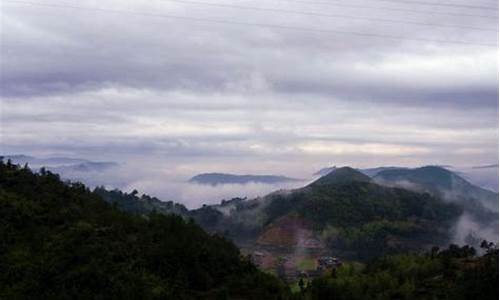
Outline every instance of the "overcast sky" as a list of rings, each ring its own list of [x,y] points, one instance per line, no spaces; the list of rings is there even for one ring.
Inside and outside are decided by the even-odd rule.
[[[466,166],[498,163],[498,11],[495,0],[474,1],[452,0],[449,5],[437,0],[395,2],[390,0],[320,1],[275,0],[123,1],[6,1],[1,2],[1,152],[44,156],[59,155],[134,163],[139,168],[157,168],[171,175],[187,176],[206,171],[221,171],[237,173],[270,173],[297,176],[331,164],[364,167],[387,165],[413,166],[431,164]]]

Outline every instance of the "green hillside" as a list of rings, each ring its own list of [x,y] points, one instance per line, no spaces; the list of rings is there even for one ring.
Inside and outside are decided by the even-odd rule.
[[[181,216],[186,216],[189,214],[189,210],[184,205],[176,203],[172,201],[162,201],[155,197],[144,194],[139,196],[138,192],[135,190],[130,193],[126,193],[119,190],[108,190],[103,187],[98,187],[94,189],[94,193],[100,196],[105,201],[124,211],[136,214],[142,214],[147,215],[153,212],[165,214],[175,214]]]
[[[476,186],[470,183],[455,173],[441,167],[435,166],[427,166],[413,169],[401,169],[385,170],[379,173],[374,177],[375,181],[385,184],[402,187],[421,192],[427,192],[435,196],[440,197],[469,206],[482,206],[491,211],[498,212],[499,202],[498,193],[493,192]],[[475,208],[471,207],[471,211]]]
[[[267,223],[271,223],[278,218],[290,214],[298,215],[316,224],[316,230],[321,231],[321,235],[330,248],[354,251],[358,259],[365,259],[388,253],[402,251],[406,249],[422,249],[433,244],[446,244],[449,240],[449,230],[460,215],[462,211],[460,207],[454,204],[444,202],[428,194],[421,194],[398,188],[390,188],[381,186],[373,182],[366,176],[350,168],[341,168],[302,189],[296,190],[289,194],[277,194],[272,196],[267,206],[263,209],[267,217]]]
[[[435,248],[423,255],[409,254],[382,257],[364,265],[357,263],[349,263],[330,273],[309,283],[302,291],[301,299],[319,300],[326,299],[352,300],[389,299],[422,300],[432,300],[436,299],[455,300],[498,299],[499,280],[498,273],[498,248],[491,243],[483,242],[481,250],[485,252],[482,256],[478,257],[474,248],[468,246],[460,247],[452,245],[443,250]]]
[[[287,244],[294,245],[296,232],[302,230],[313,231],[307,234],[317,240],[327,251],[344,255],[349,258],[365,260],[385,254],[425,249],[434,245],[444,245],[451,241],[451,229],[465,207],[459,203],[449,203],[428,193],[420,193],[404,189],[383,186],[362,173],[349,167],[337,169],[303,188],[287,192],[276,192],[262,198],[248,200],[238,198],[223,202],[218,205],[207,205],[195,210],[187,210],[183,205],[163,201],[146,195],[139,196],[136,192],[130,194],[98,188],[94,191],[109,202],[124,210],[140,214],[146,214],[154,211],[165,214],[175,213],[187,219],[192,218],[207,231],[224,235],[240,245],[252,245],[259,241],[264,241],[268,245],[273,245],[273,238],[276,237],[276,245],[282,245],[281,240],[288,236]],[[281,228],[283,217],[292,216],[297,228],[292,230]],[[300,224],[311,224],[306,228],[300,228]]]
[[[222,237],[209,235],[193,222],[187,222],[180,217],[172,215],[152,214],[147,216],[127,214],[107,203],[96,193],[77,183],[63,183],[58,176],[42,169],[38,175],[30,170],[0,161],[0,271],[0,299],[279,299],[287,293],[283,285],[273,277],[258,271],[254,265],[240,255],[238,248]]]

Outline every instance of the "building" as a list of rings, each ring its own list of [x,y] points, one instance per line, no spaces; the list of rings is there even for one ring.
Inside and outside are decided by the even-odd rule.
[[[329,256],[323,256],[317,259],[318,264],[318,268],[319,270],[323,270],[327,269],[336,268],[342,265],[341,261],[338,258]]]

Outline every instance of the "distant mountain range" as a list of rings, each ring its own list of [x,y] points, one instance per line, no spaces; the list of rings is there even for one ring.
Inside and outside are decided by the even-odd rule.
[[[220,173],[204,173],[195,176],[190,179],[189,182],[199,184],[217,186],[215,185],[228,184],[246,184],[251,183],[274,184],[279,183],[296,182],[301,180],[284,176],[268,175],[239,175]]]
[[[285,253],[301,247],[325,254],[334,253],[338,255],[363,259],[382,254],[396,252],[410,249],[414,250],[423,249],[434,244],[442,245],[455,240],[455,225],[465,212],[474,223],[473,230],[464,234],[470,244],[484,237],[481,232],[482,228],[494,229],[498,227],[498,194],[475,186],[456,174],[442,167],[430,166],[415,169],[393,167],[370,169],[363,172],[349,167],[335,168],[330,173],[299,189],[278,191],[263,197],[252,199],[236,198],[213,205],[206,205],[197,209],[189,210],[179,204],[164,202],[148,196],[132,196],[118,192],[98,191],[104,198],[127,210],[143,214],[151,211],[179,214],[193,219],[209,232],[216,232],[232,239],[244,248],[269,250],[276,248]],[[229,176],[234,184],[248,181],[234,181],[233,177]]]
[[[62,157],[55,157],[41,158],[24,155],[4,155],[4,160],[11,160],[13,163],[22,165],[27,164],[32,168],[37,169],[43,167],[63,176],[68,175],[71,177],[79,173],[100,172],[113,168],[119,165],[117,163],[108,161],[102,162],[91,161],[86,159]]]
[[[190,211],[180,204],[164,201],[134,191],[129,193],[99,187],[91,191],[84,184],[65,182],[49,171],[41,170],[37,173],[17,165],[0,161],[0,201],[3,239],[0,260],[10,276],[1,276],[2,293],[16,299],[90,298],[175,299],[329,299],[354,299],[364,299],[368,290],[370,298],[407,299],[494,299],[498,290],[498,251],[494,243],[480,240],[484,237],[469,234],[465,243],[475,245],[479,242],[486,253],[482,258],[475,258],[476,249],[466,246],[450,245],[446,251],[435,248],[454,241],[453,234],[466,211],[477,214],[479,226],[498,231],[498,215],[480,206],[467,206],[477,200],[475,192],[482,192],[457,175],[440,167],[425,167],[408,170],[386,170],[377,174],[374,178],[348,167],[339,168],[299,189],[275,192],[261,198],[251,199],[237,198]],[[296,282],[300,290],[291,295],[288,287]],[[222,237],[228,237],[239,244],[239,249]],[[274,274],[287,282],[283,284],[270,274]],[[303,290],[304,277],[308,280],[308,288]],[[311,291],[315,293],[313,298],[303,295]],[[403,188],[394,186],[403,181]]]
[[[452,172],[456,175],[459,175],[476,185],[495,192],[498,192],[498,164],[489,164],[491,165],[486,165],[463,167],[458,168],[447,165],[441,165],[435,166]],[[360,169],[356,169],[362,173],[373,178],[381,172],[391,170],[391,171],[404,170],[413,170],[414,168],[391,166],[386,167],[382,166],[382,167]],[[321,169],[313,174],[314,177],[324,176],[338,168],[334,166]]]
[[[58,157],[41,158],[30,156],[24,155],[5,155],[3,156],[5,160],[10,159],[14,163],[19,164],[23,164],[28,163],[29,165],[44,166],[48,167],[50,166],[71,165],[88,162],[88,160],[78,158]]]
[[[498,194],[474,185],[455,173],[445,168],[434,166],[427,166],[413,169],[394,169],[381,171],[374,176],[374,180],[380,184],[404,188],[419,192],[426,192],[441,198],[460,202],[464,205],[471,206],[471,202],[478,201],[474,206],[481,205],[490,210],[497,212],[499,207]]]
[[[304,187],[289,191],[276,192],[261,198],[249,200],[236,199],[219,205],[207,206],[191,211],[191,215],[197,222],[208,230],[225,234],[242,245],[250,245],[270,251],[269,247],[292,251],[289,255],[293,255],[297,247],[325,254],[335,253],[364,259],[382,254],[411,249],[422,249],[433,244],[446,244],[450,239],[450,230],[462,213],[462,207],[458,204],[442,200],[432,195],[419,193],[405,189],[388,187],[379,184],[367,175],[348,167],[334,169],[335,170]]]
[[[251,199],[236,198],[190,210],[183,205],[170,201],[166,202],[154,197],[140,194],[136,191],[129,193],[97,187],[93,192],[122,210],[145,216],[153,212],[164,214],[175,214],[194,221],[208,232],[218,234],[231,239],[247,254],[257,252],[264,256],[262,268],[272,272],[280,271],[275,267],[281,264],[280,270],[295,273],[303,261],[315,261],[322,256],[335,256],[344,259],[367,260],[382,255],[412,251],[422,251],[434,246],[443,246],[449,243],[465,243],[477,246],[482,239],[497,241],[498,231],[498,194],[479,188],[453,172],[442,167],[429,166],[414,169],[391,167],[358,170],[348,167],[336,168],[307,185],[297,189],[276,191],[265,196]],[[263,181],[273,183],[282,180],[296,180],[282,176],[259,176],[212,173],[195,176],[193,180],[205,180],[203,184],[245,183]]]

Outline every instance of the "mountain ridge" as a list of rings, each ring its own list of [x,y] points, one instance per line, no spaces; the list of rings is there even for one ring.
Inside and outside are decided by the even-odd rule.
[[[375,181],[381,184],[401,187],[420,192],[427,192],[439,197],[453,200],[458,199],[464,201],[470,198],[479,200],[487,208],[498,212],[498,194],[494,192],[474,185],[454,172],[438,166],[426,166],[412,169],[385,170],[379,173],[374,177]]]
[[[237,184],[258,183],[271,184],[293,182],[297,182],[302,180],[294,178],[278,175],[252,175],[248,174],[244,175],[240,175],[225,173],[220,173],[214,172],[212,173],[202,173],[194,176],[187,182],[193,183],[216,186],[216,185],[227,184]]]

